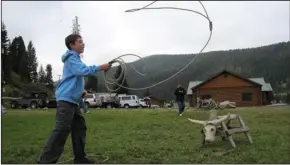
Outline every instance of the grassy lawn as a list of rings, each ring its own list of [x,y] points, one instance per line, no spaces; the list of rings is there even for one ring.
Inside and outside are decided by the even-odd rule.
[[[191,117],[197,119],[207,119],[209,112],[195,111],[186,111],[183,117],[177,116],[176,110],[143,110],[98,110],[92,109],[90,114],[84,114],[87,124],[87,143],[86,148],[87,154],[97,154],[99,163],[169,163],[183,163],[181,164],[196,163],[262,163],[290,163],[290,122],[289,118],[290,114],[290,108],[275,108],[253,108],[230,110],[220,110],[219,115],[225,114],[229,112],[240,114],[245,122],[251,129],[251,135],[255,144],[250,144],[247,140],[244,134],[234,135],[234,139],[238,147],[233,150],[229,142],[222,142],[221,138],[217,137],[216,141],[201,148],[200,145],[200,130],[201,126],[189,122],[186,118]],[[42,111],[8,110],[8,114],[2,115],[2,163],[35,163],[54,125],[55,111],[51,109],[47,111]],[[73,157],[70,136],[65,146],[64,153],[59,161],[63,161]],[[109,160],[103,161],[107,156]]]

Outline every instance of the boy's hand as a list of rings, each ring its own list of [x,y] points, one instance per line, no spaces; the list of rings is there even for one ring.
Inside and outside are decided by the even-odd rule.
[[[82,95],[82,98],[85,98],[86,100],[87,96],[87,91],[85,90]]]
[[[111,68],[111,64],[103,64],[102,66],[101,64],[101,69],[105,71],[109,70]]]

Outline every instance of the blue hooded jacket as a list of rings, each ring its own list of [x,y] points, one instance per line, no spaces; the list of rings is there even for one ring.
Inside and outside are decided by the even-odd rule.
[[[84,80],[84,76],[95,75],[99,70],[100,72],[101,68],[102,67],[93,65],[94,66],[87,66],[81,61],[80,56],[78,53],[72,50],[68,50],[61,58],[63,63],[64,63],[62,79],[60,83],[58,85],[55,93],[57,102],[58,101],[66,101],[78,105],[82,99],[82,95],[84,91],[84,87],[85,83]]]

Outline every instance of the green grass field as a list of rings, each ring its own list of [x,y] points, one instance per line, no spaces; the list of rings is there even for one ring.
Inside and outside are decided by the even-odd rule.
[[[233,150],[229,142],[221,140],[218,136],[216,141],[201,148],[200,141],[200,132],[201,126],[189,122],[186,118],[191,117],[197,119],[207,119],[209,112],[199,111],[186,111],[183,117],[177,116],[177,110],[143,110],[98,110],[92,109],[90,114],[84,114],[87,124],[87,139],[86,148],[87,154],[96,154],[100,156],[96,158],[99,163],[177,163],[185,164],[190,163],[255,163],[290,163],[290,108],[253,108],[230,110],[222,110],[217,114],[222,115],[228,112],[236,113],[242,115],[244,121],[250,128],[254,144],[250,144],[244,134],[234,135],[234,139],[238,147]],[[43,146],[54,126],[55,110],[42,111],[8,110],[8,114],[2,115],[2,163],[36,163]],[[63,161],[73,157],[70,136],[65,146],[64,153],[59,161]],[[107,156],[108,160],[102,161]]]

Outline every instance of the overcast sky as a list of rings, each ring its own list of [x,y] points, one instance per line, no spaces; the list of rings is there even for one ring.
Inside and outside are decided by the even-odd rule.
[[[80,2],[58,1],[44,2],[46,1],[16,2],[2,1],[2,19],[6,25],[10,39],[20,35],[25,39],[26,46],[31,39],[35,46],[39,63],[45,65],[49,63],[53,65],[53,74],[54,80],[58,79],[57,75],[62,73],[62,67],[61,56],[66,50],[64,39],[67,35],[71,33],[73,16],[78,16],[81,27],[81,35],[83,36],[86,46],[83,61],[88,64],[100,64],[105,63],[122,54],[133,53],[141,55],[142,57],[154,54],[170,54],[193,53],[198,53],[206,41],[209,34],[208,21],[201,16],[182,11],[170,10],[147,10],[131,13],[125,13],[124,10],[143,7],[151,1],[142,1],[130,2],[120,1],[98,2],[88,1]],[[223,50],[261,46],[285,41],[289,41],[289,1],[265,2],[260,1],[252,2],[225,1],[217,2],[207,2],[203,2],[206,8],[210,18],[213,22],[213,35],[208,47],[203,51]],[[160,1],[151,6],[156,7],[166,6],[188,8],[204,13],[203,9],[198,2],[191,2],[187,1],[181,2],[167,1]],[[135,59],[124,59],[130,62]]]

